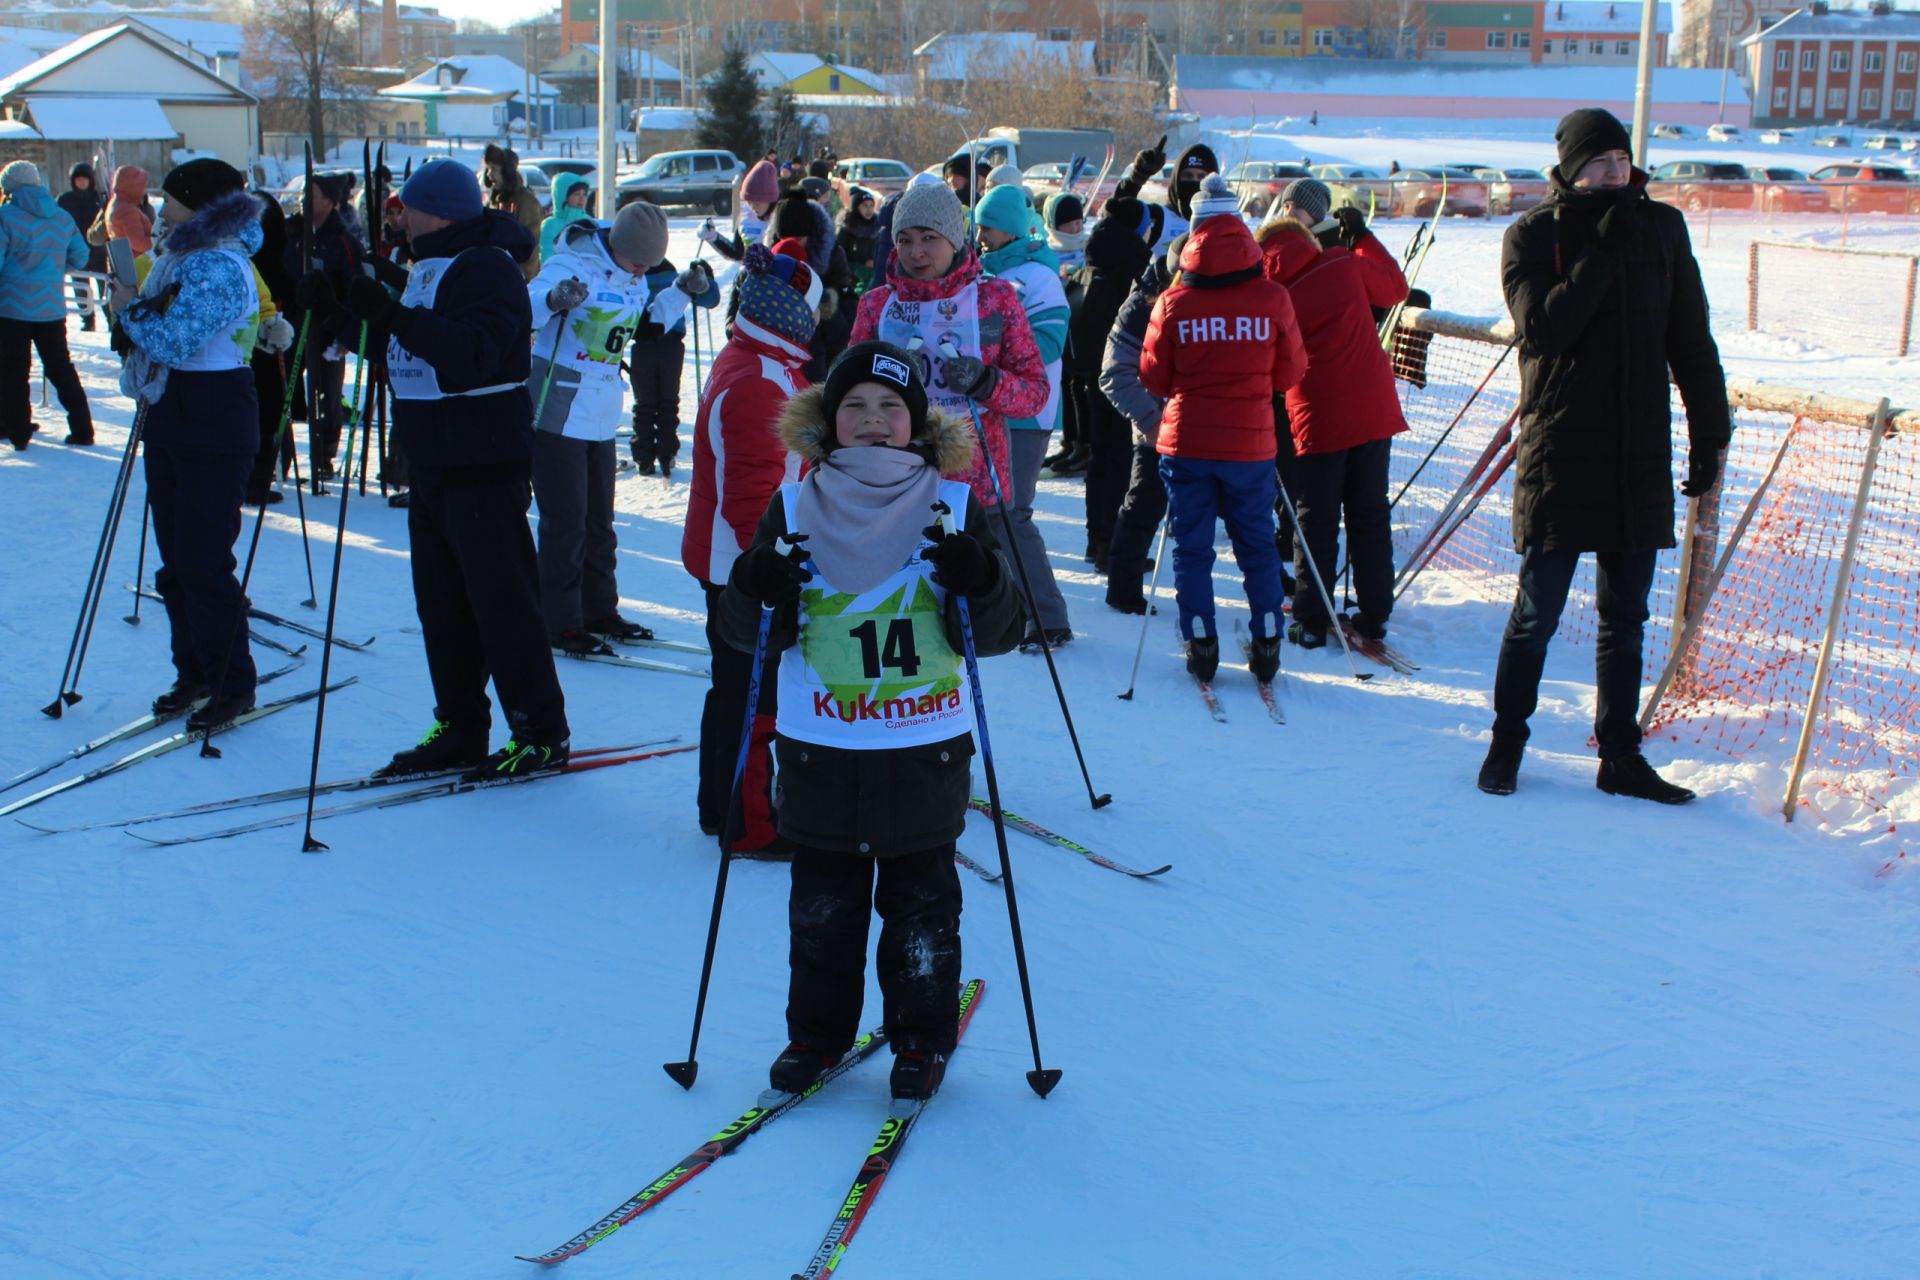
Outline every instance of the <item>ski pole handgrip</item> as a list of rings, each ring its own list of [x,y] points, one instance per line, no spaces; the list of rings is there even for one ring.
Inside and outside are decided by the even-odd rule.
[[[936,514],[936,519],[946,537],[953,537],[957,532],[951,507],[944,501],[937,501],[932,504],[932,509]]]

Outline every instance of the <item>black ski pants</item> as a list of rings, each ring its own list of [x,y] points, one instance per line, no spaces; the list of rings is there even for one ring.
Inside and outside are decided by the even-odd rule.
[[[1655,551],[1596,553],[1598,630],[1595,652],[1597,707],[1594,733],[1602,756],[1637,751],[1642,740],[1637,718],[1642,674],[1642,643],[1657,555]],[[1581,552],[1529,548],[1522,553],[1516,597],[1501,643],[1494,686],[1495,742],[1522,745],[1530,735],[1527,722],[1535,709],[1548,645],[1556,630]]]
[[[89,403],[67,346],[64,318],[42,322],[0,318],[0,434],[19,447],[24,447],[33,431],[31,361],[36,351],[46,377],[55,390],[67,418],[69,433],[83,442],[92,442],[93,428]]]
[[[1354,594],[1360,609],[1371,621],[1385,623],[1392,610],[1393,555],[1387,493],[1391,442],[1390,437],[1344,450],[1298,456],[1295,462],[1291,495],[1301,525],[1295,547],[1293,617],[1311,629],[1324,630],[1332,623],[1308,562],[1310,554],[1329,595],[1337,593],[1339,535],[1343,511]]]
[[[1167,492],[1159,471],[1159,455],[1153,443],[1136,440],[1132,447],[1131,470],[1110,543],[1108,595],[1110,599],[1136,599],[1143,594],[1147,560],[1151,557],[1155,536],[1168,508]]]
[[[290,461],[293,455],[290,428],[286,438],[276,441],[287,388],[281,363],[285,356],[256,351],[249,360],[256,393],[260,434],[259,447],[248,480],[248,496],[251,501],[261,501],[270,487],[276,461]]]
[[[757,852],[778,842],[772,808],[773,740],[778,700],[777,693],[778,652],[767,653],[752,732],[753,742],[741,788],[741,801],[729,823],[729,803],[749,694],[753,656],[729,645],[718,631],[717,614],[724,585],[702,583],[707,603],[706,639],[711,652],[709,689],[705,698],[701,719],[697,805],[702,830],[725,831],[732,849]]]
[[[634,341],[625,349],[634,395],[631,452],[636,463],[651,458],[664,467],[670,464],[680,451],[680,388],[685,355],[684,338],[669,334],[658,339]],[[697,317],[690,310],[687,323],[697,323]]]
[[[787,1018],[789,1037],[833,1055],[845,1051],[860,1034],[869,922],[876,909],[883,921],[877,951],[878,982],[883,996],[883,1019],[892,1049],[952,1053],[957,1037],[955,1012],[961,979],[961,894],[952,842],[929,850],[880,858],[802,847],[793,855],[789,909],[790,941],[790,982]]]
[[[524,743],[556,746],[569,740],[563,697],[541,616],[535,550],[526,517],[532,490],[525,475],[445,476],[416,475],[408,512],[412,575],[438,718],[462,730],[486,732],[492,717],[486,687],[491,678],[513,738]]]
[[[309,389],[309,451],[310,479],[317,479],[319,466],[322,461],[331,466],[338,451],[344,419],[344,397],[345,361],[322,360],[315,362],[315,376],[309,380],[310,384],[317,384],[318,396],[312,396],[313,385]]]
[[[1086,527],[1091,548],[1110,550],[1117,521],[1127,491],[1132,463],[1132,429],[1130,421],[1109,402],[1098,387],[1075,377],[1070,384],[1083,399],[1090,460],[1085,476]]]
[[[615,442],[574,439],[549,431],[534,431],[533,484],[539,507],[538,558],[541,605],[548,636],[555,638],[616,613],[619,597],[616,576],[618,541],[613,522]]]

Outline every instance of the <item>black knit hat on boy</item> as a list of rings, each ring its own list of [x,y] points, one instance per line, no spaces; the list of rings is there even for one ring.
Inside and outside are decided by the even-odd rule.
[[[874,382],[896,391],[907,405],[911,421],[911,435],[916,438],[924,431],[928,412],[927,393],[918,373],[917,362],[909,352],[891,343],[874,340],[848,347],[834,362],[824,383],[822,402],[829,426],[833,423],[842,400],[856,384]]]
[[[1625,126],[1607,110],[1599,108],[1580,108],[1565,115],[1555,130],[1559,175],[1570,185],[1589,161],[1606,152],[1616,150],[1626,151],[1631,156],[1631,139]]]

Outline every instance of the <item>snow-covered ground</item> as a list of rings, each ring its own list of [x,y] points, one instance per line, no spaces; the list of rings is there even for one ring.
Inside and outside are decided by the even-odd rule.
[[[989,661],[983,674],[1007,805],[1116,858],[1174,871],[1140,883],[1012,834],[1044,1056],[1067,1075],[1044,1103],[1021,1079],[1031,1061],[999,892],[967,876],[966,970],[989,988],[953,1069],[842,1267],[848,1277],[1248,1275],[1302,1277],[1911,1276],[1920,1115],[1913,1101],[1920,878],[1874,875],[1887,853],[1778,821],[1779,767],[1653,747],[1656,762],[1703,797],[1678,812],[1603,796],[1590,785],[1591,647],[1556,646],[1519,795],[1496,801],[1474,791],[1502,611],[1423,580],[1395,618],[1395,637],[1424,670],[1356,685],[1336,652],[1286,652],[1288,725],[1266,722],[1243,672],[1222,674],[1229,724],[1209,721],[1180,668],[1169,612],[1152,621],[1136,699],[1121,702],[1139,623],[1106,610],[1082,551],[1080,486],[1045,481],[1040,513],[1078,634],[1058,660],[1104,810],[1091,813],[1039,658]],[[783,1038],[786,869],[735,864],[695,1090],[683,1094],[656,1066],[683,1054],[716,864],[696,824],[687,755],[321,824],[330,854],[301,855],[298,829],[157,850],[119,831],[0,837],[0,1274],[25,1280],[83,1277],[508,1277],[664,1171],[752,1101]],[[2,777],[135,716],[170,678],[160,614],[127,627],[135,521],[124,528],[77,706],[44,719],[129,415],[103,344],[75,334],[100,416],[100,447],[0,454],[12,550],[0,563]],[[804,1263],[836,1210],[885,1107],[884,1063],[841,1081],[566,1269],[577,1276],[784,1276]],[[353,498],[338,606],[344,634],[380,638],[332,667],[359,680],[328,704],[322,777],[360,772],[419,735],[431,709],[408,583],[404,513]],[[184,750],[38,807],[35,820],[71,824],[304,781],[314,723],[302,709],[233,732],[216,762]],[[668,638],[699,639],[701,596],[678,563],[686,474],[619,482],[622,606]],[[701,681],[568,663],[560,669],[579,746],[697,733]],[[1497,312],[1497,224],[1448,223],[1426,270],[1450,310]],[[292,502],[271,514],[252,593],[263,608],[312,619]],[[323,603],[337,499],[307,508]],[[1706,261],[1716,295],[1743,254],[1716,238]],[[1246,607],[1225,559],[1217,583],[1228,619]],[[1808,367],[1754,357],[1753,370],[1804,384]],[[993,862],[992,830],[976,818],[962,848]],[[1858,367],[1863,395],[1901,373]],[[314,656],[282,688],[317,679]]]

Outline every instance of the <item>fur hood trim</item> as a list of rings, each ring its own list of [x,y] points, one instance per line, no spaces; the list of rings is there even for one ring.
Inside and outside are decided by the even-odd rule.
[[[810,465],[819,465],[828,451],[823,447],[831,428],[824,411],[824,386],[813,386],[797,393],[787,400],[776,423],[776,429],[787,448]],[[968,425],[939,408],[929,405],[927,421],[912,443],[927,446],[931,459],[944,478],[963,479],[978,448]]]
[[[260,224],[264,202],[258,197],[243,190],[229,193],[207,204],[190,220],[171,229],[166,238],[165,248],[168,253],[177,255],[210,248],[222,247],[237,242],[246,246],[248,256],[259,250],[265,237]]]

